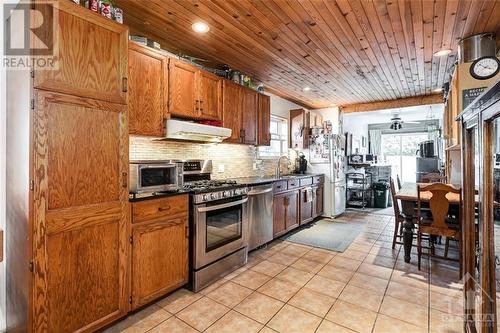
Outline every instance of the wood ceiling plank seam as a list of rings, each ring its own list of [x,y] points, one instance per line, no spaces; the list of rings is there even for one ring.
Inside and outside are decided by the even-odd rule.
[[[341,108],[344,113],[362,112],[380,110],[386,109],[399,108],[411,106],[434,104],[438,103],[442,103],[443,99],[441,94],[432,94],[430,95],[424,95],[393,100],[383,101],[379,101],[368,103],[361,103],[349,105],[342,105]]]
[[[448,59],[454,55],[452,54],[456,54],[456,49],[452,49],[452,43],[453,29],[455,25],[457,18],[458,4],[459,0],[448,0],[446,8],[446,12],[444,24],[444,29],[443,38],[441,46],[442,49],[450,49],[454,51],[449,56],[440,58],[440,62],[438,76],[438,84],[442,87],[444,83],[447,79],[446,74],[448,63]]]
[[[308,68],[312,71],[310,72],[312,72],[315,66],[322,66],[316,63],[313,63],[312,65],[313,67]],[[291,41],[290,41],[284,45],[281,46],[286,49],[290,43],[294,43]],[[256,24],[253,23],[255,22],[250,22],[246,25],[249,25],[251,27]],[[324,81],[318,82],[320,81],[316,81],[319,86],[321,87],[321,85],[323,82]],[[296,58],[296,61],[303,61],[302,59],[298,58]],[[317,61],[316,58],[315,60]],[[316,78],[315,80],[317,80]]]
[[[442,43],[444,31],[444,23],[446,11],[447,0],[435,1],[434,17],[433,18],[433,43],[432,50],[433,54],[438,51],[442,49]],[[431,91],[437,88],[438,86],[439,67],[442,57],[433,57],[432,62],[432,66],[431,85],[430,87]]]
[[[316,88],[321,87],[327,88],[322,90],[334,96],[337,100],[341,99],[339,93],[328,86],[324,85],[324,79],[322,74],[317,74],[313,81],[309,81],[309,85],[313,84]],[[277,17],[274,18],[274,23],[270,18],[263,14],[259,8],[254,8],[254,14],[259,14],[258,20],[269,20],[269,22],[259,22],[268,26],[278,25],[285,28],[289,30],[287,22],[279,21]],[[327,63],[322,64],[323,59],[315,57],[314,56],[312,60],[308,58],[309,61],[314,60],[311,64],[310,70],[314,73],[314,69],[319,69],[323,72],[329,72],[329,67]],[[302,51],[301,46],[296,44],[292,39],[288,39],[287,32],[295,33],[296,34],[298,33],[308,38],[303,32],[295,30],[296,31],[286,31],[280,30],[283,34],[283,39],[287,43],[282,47],[287,47],[289,44],[291,48],[295,48]],[[308,45],[306,47],[307,54],[315,54],[315,50]],[[344,88],[342,85],[337,85],[343,90],[347,93],[348,91],[347,87]],[[252,26],[254,23],[249,21],[248,25]],[[248,8],[244,10],[250,10]],[[267,28],[264,25],[263,28]],[[254,1],[254,6],[256,3]]]
[[[335,10],[342,15],[340,21],[334,13],[334,19],[337,20],[339,25],[347,36],[351,44],[358,54],[365,67],[369,67],[367,74],[371,76],[371,80],[379,92],[380,97],[384,95],[386,99],[392,99],[396,97],[396,95],[389,82],[380,63],[372,50],[369,42],[363,30],[357,21],[351,7],[345,7],[345,13],[339,5],[338,0],[334,3],[331,3],[332,6],[336,6]],[[328,21],[328,11],[332,12],[325,2],[317,1],[312,3],[316,8],[317,13],[322,16],[324,21]],[[380,90],[383,90],[382,95],[380,95]]]
[[[215,57],[214,58],[219,60],[221,58]],[[236,57],[236,59],[237,59],[242,57]],[[188,33],[189,33],[189,31],[185,31]],[[292,95],[293,95],[293,93],[289,93]],[[189,48],[188,47],[188,49],[189,49]],[[192,48],[191,47],[191,49],[192,49]]]
[[[425,73],[424,58],[423,25],[422,8],[423,4],[422,1],[410,1],[410,7],[412,15],[413,34],[415,42],[415,50],[417,58],[417,65],[419,80],[419,85],[421,95],[425,94]]]
[[[345,45],[342,41],[340,34],[341,30],[346,36],[346,41],[351,47],[347,46],[346,49],[352,57],[357,65],[356,68],[356,74],[366,78],[367,83],[370,83],[372,87],[377,93],[380,98],[387,99],[391,98],[387,89],[384,89],[383,82],[379,74],[373,66],[371,60],[361,51],[362,47],[349,25],[340,9],[335,2],[320,2],[320,1],[309,3],[304,1],[300,3],[304,9],[309,12],[309,15],[313,14],[322,19],[318,20],[340,41],[343,49]],[[328,15],[328,12],[334,20],[329,22],[334,24],[333,28],[327,24],[324,17]],[[319,11],[314,7],[324,3],[326,10]],[[363,67],[366,70],[363,72]],[[361,75],[358,73],[361,71]]]
[[[424,66],[426,75],[425,80],[425,91],[428,95],[431,91],[431,80],[433,53],[433,26],[434,10],[434,6],[425,6],[425,0],[424,0],[423,13],[422,17],[423,21],[424,41]]]
[[[324,57],[321,52],[315,52],[326,61],[329,66],[334,66],[338,72],[350,79],[346,80],[340,80],[348,83],[350,87],[355,89],[356,92],[362,96],[366,96],[365,92],[354,77],[351,72],[346,67],[341,64],[347,62],[347,59],[342,59],[340,51],[335,46],[333,50],[328,46],[328,42],[330,41],[324,32],[316,23],[313,27],[310,27],[312,34],[318,38],[323,46],[323,49],[329,50],[329,56],[336,60],[337,63],[327,60],[328,58]],[[309,19],[298,17],[299,13],[294,11],[291,7],[288,6],[282,9],[287,10],[288,8],[287,14],[296,15],[297,19],[305,22]],[[316,44],[320,51],[321,49],[320,45]],[[265,4],[269,5],[270,1]],[[348,95],[352,93],[348,91]],[[332,45],[335,42],[331,41]],[[311,22],[312,18],[308,21]],[[305,15],[305,12],[301,13]]]
[[[465,38],[470,36],[474,34],[474,30],[480,10],[481,10],[483,1],[479,0],[473,0],[469,9],[469,14],[468,14],[463,34],[462,33],[462,38]]]
[[[275,15],[274,21],[271,21],[271,25],[272,24],[277,24],[277,20],[282,23],[286,25],[284,21],[279,18],[281,17],[277,16],[276,17],[277,13],[274,11],[273,10],[273,15]],[[326,67],[322,66],[321,69],[324,71],[328,72],[329,68],[330,70],[329,66],[336,66],[335,64],[330,62],[331,63],[326,63]],[[350,93],[348,87],[345,87],[343,84],[337,83],[337,86],[341,87],[346,93],[350,95]],[[262,10],[258,8],[257,9],[263,16]],[[315,54],[317,53],[313,51],[315,50],[310,49],[310,52]],[[336,67],[338,71],[339,70],[340,72],[340,68]],[[321,59],[324,61],[325,61],[325,59]],[[269,19],[271,20],[271,18],[267,18]]]
[[[400,16],[403,22],[402,25],[404,37],[406,42],[406,46],[407,52],[409,59],[410,69],[413,83],[415,90],[416,95],[422,94],[420,85],[420,81],[418,69],[416,51],[414,33],[413,35],[411,6],[409,0],[398,0],[399,4]]]
[[[350,11],[346,18],[351,26],[358,27],[360,31],[366,40],[370,53],[374,55],[380,67],[381,67],[387,83],[387,88],[392,90],[392,95],[396,97],[395,91],[398,89],[396,82],[392,76],[392,73],[389,67],[391,65],[386,61],[385,57],[376,57],[375,54],[383,54],[369,23],[365,16],[364,10],[360,4],[359,1],[337,0],[337,3],[343,12]]]
[[[410,96],[416,96],[416,91],[412,76],[410,65],[409,58],[406,47],[406,40],[405,36],[403,32],[403,25],[402,18],[399,11],[399,2],[391,0],[387,0],[386,3],[387,9],[391,23],[392,29],[397,47],[399,57],[400,57],[405,75],[406,84],[409,86]]]
[[[496,3],[492,0],[487,0],[489,1],[484,1],[478,16],[474,29],[473,33],[478,34],[484,32],[485,30],[486,25],[491,14],[494,8],[495,4]]]
[[[496,32],[500,33],[500,1],[496,0],[495,0],[495,4],[490,16],[484,29],[485,32]],[[497,40],[500,40],[500,38],[497,38]]]
[[[258,77],[262,76],[261,74],[254,72],[254,70],[249,68],[244,64],[239,63],[238,65],[234,66],[235,62],[233,59],[241,59],[241,54],[237,54],[236,58],[224,59],[225,62],[230,65],[234,68],[237,68],[249,74],[253,74],[253,76]],[[290,68],[290,63],[283,61],[283,57],[279,57],[278,55],[273,55],[276,57],[277,61],[281,62],[285,67],[280,69],[283,70],[289,70]],[[290,92],[292,95],[292,93],[296,94],[301,88],[297,85],[297,83],[293,81],[289,81],[288,83],[293,87],[297,87],[296,91]],[[301,68],[297,67],[292,68],[297,71]],[[226,27],[230,27],[231,25],[228,21]],[[266,80],[261,80],[265,83],[266,83]],[[241,33],[245,33],[243,30]],[[219,58],[220,60],[220,56],[219,54]],[[258,61],[258,59],[255,60]],[[306,96],[301,96],[304,97]]]
[[[376,18],[380,23],[383,32],[383,36],[387,44],[396,67],[396,71],[398,78],[401,82],[403,87],[403,92],[400,97],[410,96],[410,90],[406,80],[406,76],[404,70],[403,65],[401,61],[394,36],[392,30],[392,26],[390,22],[385,18],[389,17],[389,16],[385,0],[377,0],[373,2],[376,13]]]

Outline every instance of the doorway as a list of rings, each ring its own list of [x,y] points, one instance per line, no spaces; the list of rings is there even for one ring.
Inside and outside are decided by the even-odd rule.
[[[428,134],[423,132],[420,133],[382,134],[381,141],[381,150],[382,160],[391,165],[392,169],[392,175],[395,179],[397,173],[402,182],[416,182],[416,153],[418,149],[418,144],[423,141],[428,140]]]

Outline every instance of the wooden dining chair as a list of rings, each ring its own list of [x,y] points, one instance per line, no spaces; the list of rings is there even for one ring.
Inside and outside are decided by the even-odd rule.
[[[447,183],[447,177],[438,173],[429,173],[422,176],[421,182],[424,183]]]
[[[396,197],[396,193],[395,188],[394,181],[391,177],[390,180],[390,189],[394,212],[395,222],[394,227],[394,231],[392,245],[392,249],[394,249],[396,244],[403,244],[402,239],[402,225],[404,221],[404,217],[403,216],[400,212],[398,200]]]
[[[397,176],[396,174],[397,180],[398,190],[401,190],[402,186],[402,184],[398,173]]]
[[[422,235],[425,234],[431,236],[442,236],[448,239],[453,239],[459,242],[458,249],[459,253],[460,275],[462,271],[462,260],[463,256],[462,252],[460,223],[461,213],[461,205],[451,205],[447,196],[449,194],[457,195],[460,203],[462,202],[461,197],[461,190],[450,185],[439,183],[434,183],[427,185],[417,185],[417,221],[418,225],[417,236],[418,266],[419,271],[421,267],[422,245]],[[431,251],[427,255],[449,260],[449,258],[441,256],[437,256]],[[423,214],[421,213],[424,207],[424,203],[429,205],[429,209]]]

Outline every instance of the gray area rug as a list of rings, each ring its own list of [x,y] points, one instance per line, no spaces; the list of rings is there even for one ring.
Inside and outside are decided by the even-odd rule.
[[[351,221],[349,222],[343,222],[336,220],[325,220],[327,219],[314,222],[303,228],[301,228],[287,238],[288,241],[300,244],[312,246],[340,252],[344,252],[345,250],[351,243],[365,228],[365,224]]]

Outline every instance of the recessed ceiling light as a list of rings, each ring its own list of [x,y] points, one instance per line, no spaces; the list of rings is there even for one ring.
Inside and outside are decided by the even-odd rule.
[[[304,87],[303,90],[305,92],[309,91],[312,89],[309,87]]]
[[[452,51],[451,49],[445,49],[438,51],[434,53],[434,56],[440,57],[449,55]]]
[[[206,23],[202,22],[196,22],[192,24],[192,28],[195,32],[200,33],[205,33],[209,31],[210,30],[209,26]]]
[[[433,92],[438,93],[442,92],[443,90],[443,88],[437,88],[433,90]]]

